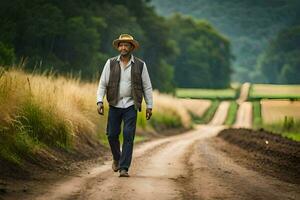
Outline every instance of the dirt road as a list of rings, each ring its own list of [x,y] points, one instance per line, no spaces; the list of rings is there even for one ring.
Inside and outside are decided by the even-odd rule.
[[[233,126],[233,127],[238,128],[251,128],[252,126],[252,104],[249,102],[242,102],[239,107],[239,108],[237,112],[236,121]]]
[[[199,126],[196,130],[188,132],[184,134],[170,137],[147,143],[137,148],[134,154],[134,160],[130,172],[131,178],[119,178],[117,173],[113,173],[110,167],[110,163],[100,167],[88,170],[79,176],[57,184],[50,188],[48,193],[35,198],[29,196],[29,199],[122,199],[130,200],[137,199],[232,199],[296,199],[300,194],[300,187],[295,185],[278,180],[241,167],[222,152],[217,150],[212,139],[223,127],[221,126]]]
[[[241,86],[240,95],[238,99],[237,98],[237,103],[241,103],[246,101],[248,97],[250,87],[250,83],[245,83]]]
[[[263,200],[267,199],[278,200],[287,199],[294,200],[299,199],[300,195],[300,185],[283,181],[265,174],[246,167],[231,157],[226,150],[218,147],[229,145],[223,140],[215,137],[224,127],[222,125],[226,117],[229,106],[229,102],[222,102],[219,107],[213,119],[209,125],[198,125],[195,130],[187,132],[183,134],[158,139],[141,144],[135,147],[134,151],[133,162],[129,172],[131,177],[127,178],[119,178],[118,173],[114,173],[111,169],[111,161],[97,167],[92,167],[84,171],[77,176],[72,176],[67,179],[56,183],[40,192],[31,192],[21,197],[25,199],[49,200],[53,199],[108,200],[115,199],[138,200],[198,199],[205,200],[218,199]],[[251,127],[251,104],[247,102],[241,102],[237,119],[236,126],[241,127]],[[16,199],[7,197],[7,199]]]
[[[230,102],[226,101],[222,101],[224,102],[221,102],[213,118],[210,122],[209,124],[212,125],[221,125],[225,122],[228,111],[230,104]]]
[[[233,126],[233,127],[238,128],[251,128],[252,126],[252,106],[251,102],[246,102],[246,101],[248,97],[250,87],[250,83],[244,83],[241,87],[240,97],[238,98],[236,102],[240,105],[239,106],[237,113],[236,120]]]
[[[131,178],[119,178],[117,173],[115,173],[110,169],[111,163],[109,162],[102,166],[90,169],[77,176],[56,184],[49,188],[47,193],[37,196],[28,196],[28,199],[87,199],[92,200],[97,199],[123,199],[130,200],[143,199],[147,200],[184,199],[240,199],[244,200],[261,199],[297,199],[300,195],[300,189],[299,185],[284,182],[276,179],[245,168],[236,163],[223,152],[215,148],[221,143],[216,143],[214,139],[218,132],[225,127],[218,125],[218,123],[222,124],[224,115],[226,115],[227,103],[222,103],[219,109],[226,112],[216,112],[216,117],[214,125],[208,125],[198,126],[195,130],[182,134],[168,137],[145,143],[135,148],[133,162],[130,171]]]

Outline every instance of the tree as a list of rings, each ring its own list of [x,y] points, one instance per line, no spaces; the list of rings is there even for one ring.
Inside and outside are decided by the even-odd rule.
[[[179,57],[172,61],[175,71],[175,81],[179,87],[190,87],[221,88],[225,88],[229,86],[230,78],[230,62],[232,58],[231,54],[229,41],[217,32],[211,25],[204,21],[196,20],[189,17],[185,17],[179,14],[174,14],[168,21],[171,27],[171,36],[173,40],[177,42],[178,48],[180,51]]]
[[[279,33],[275,39],[271,41],[268,47],[264,53],[259,61],[258,66],[264,76],[266,83],[273,83],[296,84],[300,84],[300,57],[299,59],[300,52],[300,25],[294,26],[283,30]]]

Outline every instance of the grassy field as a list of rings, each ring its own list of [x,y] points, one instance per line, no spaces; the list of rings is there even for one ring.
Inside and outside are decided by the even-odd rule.
[[[261,108],[261,106],[260,101],[255,101],[252,103],[253,107],[252,105],[253,112],[252,110],[253,116],[253,126],[254,128],[258,128],[262,126]]]
[[[296,141],[300,141],[300,101],[278,100],[262,100],[261,102],[257,101],[253,102],[253,108],[254,118],[253,120],[254,128],[263,128],[269,131],[280,134]]]
[[[252,99],[300,99],[300,85],[282,85],[262,84],[252,84],[250,89],[249,98]]]
[[[237,95],[237,93],[235,89],[202,89],[184,88],[179,88],[177,89],[176,90],[176,96],[180,98],[184,98],[201,99],[208,99],[215,100],[217,99],[222,100],[231,99],[235,99]]]
[[[236,119],[237,109],[238,111],[238,105],[236,101],[232,101],[231,100],[230,105],[226,119],[224,123],[224,124],[229,126],[233,125]]]
[[[81,134],[85,135],[93,140],[102,140],[102,143],[107,144],[107,139],[105,134],[106,126],[106,122],[108,111],[107,102],[104,102],[105,108],[105,117],[99,116],[96,110],[96,97],[97,83],[87,83],[75,78],[68,78],[51,74],[28,74],[19,69],[14,69],[6,70],[0,66],[0,158],[15,164],[21,164],[23,158],[32,155],[45,147],[50,148],[61,148],[68,151],[72,151],[74,143],[79,137],[75,137]],[[176,99],[167,95],[162,95],[156,92],[154,95],[154,103],[153,116],[150,121],[145,121],[145,104],[142,111],[138,116],[138,130],[146,130],[150,129],[158,132],[165,129],[181,127],[188,128],[193,124],[187,109]]]
[[[287,117],[291,117],[296,119],[300,119],[300,101],[279,100],[262,100],[261,103],[261,111],[263,122],[266,124],[274,123],[275,122],[282,121]]]

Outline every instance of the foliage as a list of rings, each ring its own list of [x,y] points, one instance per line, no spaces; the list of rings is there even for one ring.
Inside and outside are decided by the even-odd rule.
[[[298,25],[281,31],[273,41],[269,45],[264,53],[260,58],[258,65],[258,67],[261,71],[263,75],[263,79],[266,83],[289,84],[300,84],[300,56],[299,58],[300,50],[300,25]]]
[[[141,43],[141,50],[134,53],[144,59],[148,65],[149,73],[152,78],[154,87],[165,92],[170,92],[174,91],[173,72],[172,66],[166,60],[175,54],[175,47],[170,39],[168,26],[165,20],[157,15],[149,4],[143,0],[116,0],[112,1],[104,0],[99,1],[95,0],[89,0],[84,2],[80,0],[53,1],[47,0],[2,0],[0,4],[0,64],[12,64],[15,55],[17,64],[21,59],[26,58],[27,62],[25,68],[31,71],[40,68],[42,72],[46,69],[52,69],[59,73],[65,73],[80,74],[83,78],[91,80],[98,79],[106,60],[118,53],[112,47],[112,40],[116,38],[122,33],[130,33]]]
[[[26,73],[18,69],[11,68],[6,70],[0,67],[0,159],[21,165],[23,160],[34,155],[35,152],[46,147],[65,150],[72,151],[80,139],[81,134],[93,140],[99,139],[105,144],[107,144],[106,129],[106,121],[108,113],[108,104],[104,101],[105,109],[105,117],[99,116],[96,110],[95,97],[95,92],[97,88],[97,82],[87,83],[75,78],[68,78],[51,74]],[[151,130],[155,129],[158,132],[166,130],[170,128],[191,128],[191,122],[187,110],[172,96],[155,92],[155,107],[153,111],[153,116],[149,121],[145,120],[145,102],[143,105],[143,112],[138,114],[137,127],[140,131]],[[137,136],[137,142],[145,138]]]
[[[13,64],[15,57],[14,53],[14,49],[12,48],[7,47],[7,46],[0,41],[0,65],[9,65]]]
[[[291,139],[296,141],[300,141],[300,121],[295,119],[291,117],[285,117],[285,120],[270,124],[264,124],[263,127],[264,128],[267,130],[277,133],[285,137],[287,137]]]
[[[210,0],[152,0],[152,3],[160,15],[168,16],[175,12],[179,12],[191,16],[209,21],[219,31],[227,36],[231,40],[233,53],[235,57],[234,66],[233,80],[243,82],[249,81],[254,82],[259,81],[260,79],[261,72],[255,70],[257,58],[264,50],[270,41],[276,34],[280,30],[288,27],[300,19],[299,15],[300,4],[298,0],[270,0],[266,1],[232,0],[225,0],[227,1],[217,0],[212,1]]]
[[[175,14],[167,20],[171,28],[171,37],[177,44],[180,52],[176,60],[170,62],[174,65],[175,71],[175,81],[178,87],[197,88],[227,88],[230,83],[230,61],[232,60],[229,41],[223,36],[218,33],[211,25],[204,21],[195,20],[190,17],[181,16],[180,14]]]

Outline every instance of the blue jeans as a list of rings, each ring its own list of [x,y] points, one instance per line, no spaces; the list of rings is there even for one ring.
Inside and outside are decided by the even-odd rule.
[[[136,128],[137,115],[137,111],[133,105],[127,108],[118,108],[111,106],[109,108],[107,128],[107,133],[108,139],[114,160],[119,161],[119,165],[120,169],[124,169],[128,171],[131,163],[133,150],[133,146]],[[119,137],[121,130],[121,124],[123,120],[123,138],[122,153],[120,150],[120,144]]]

